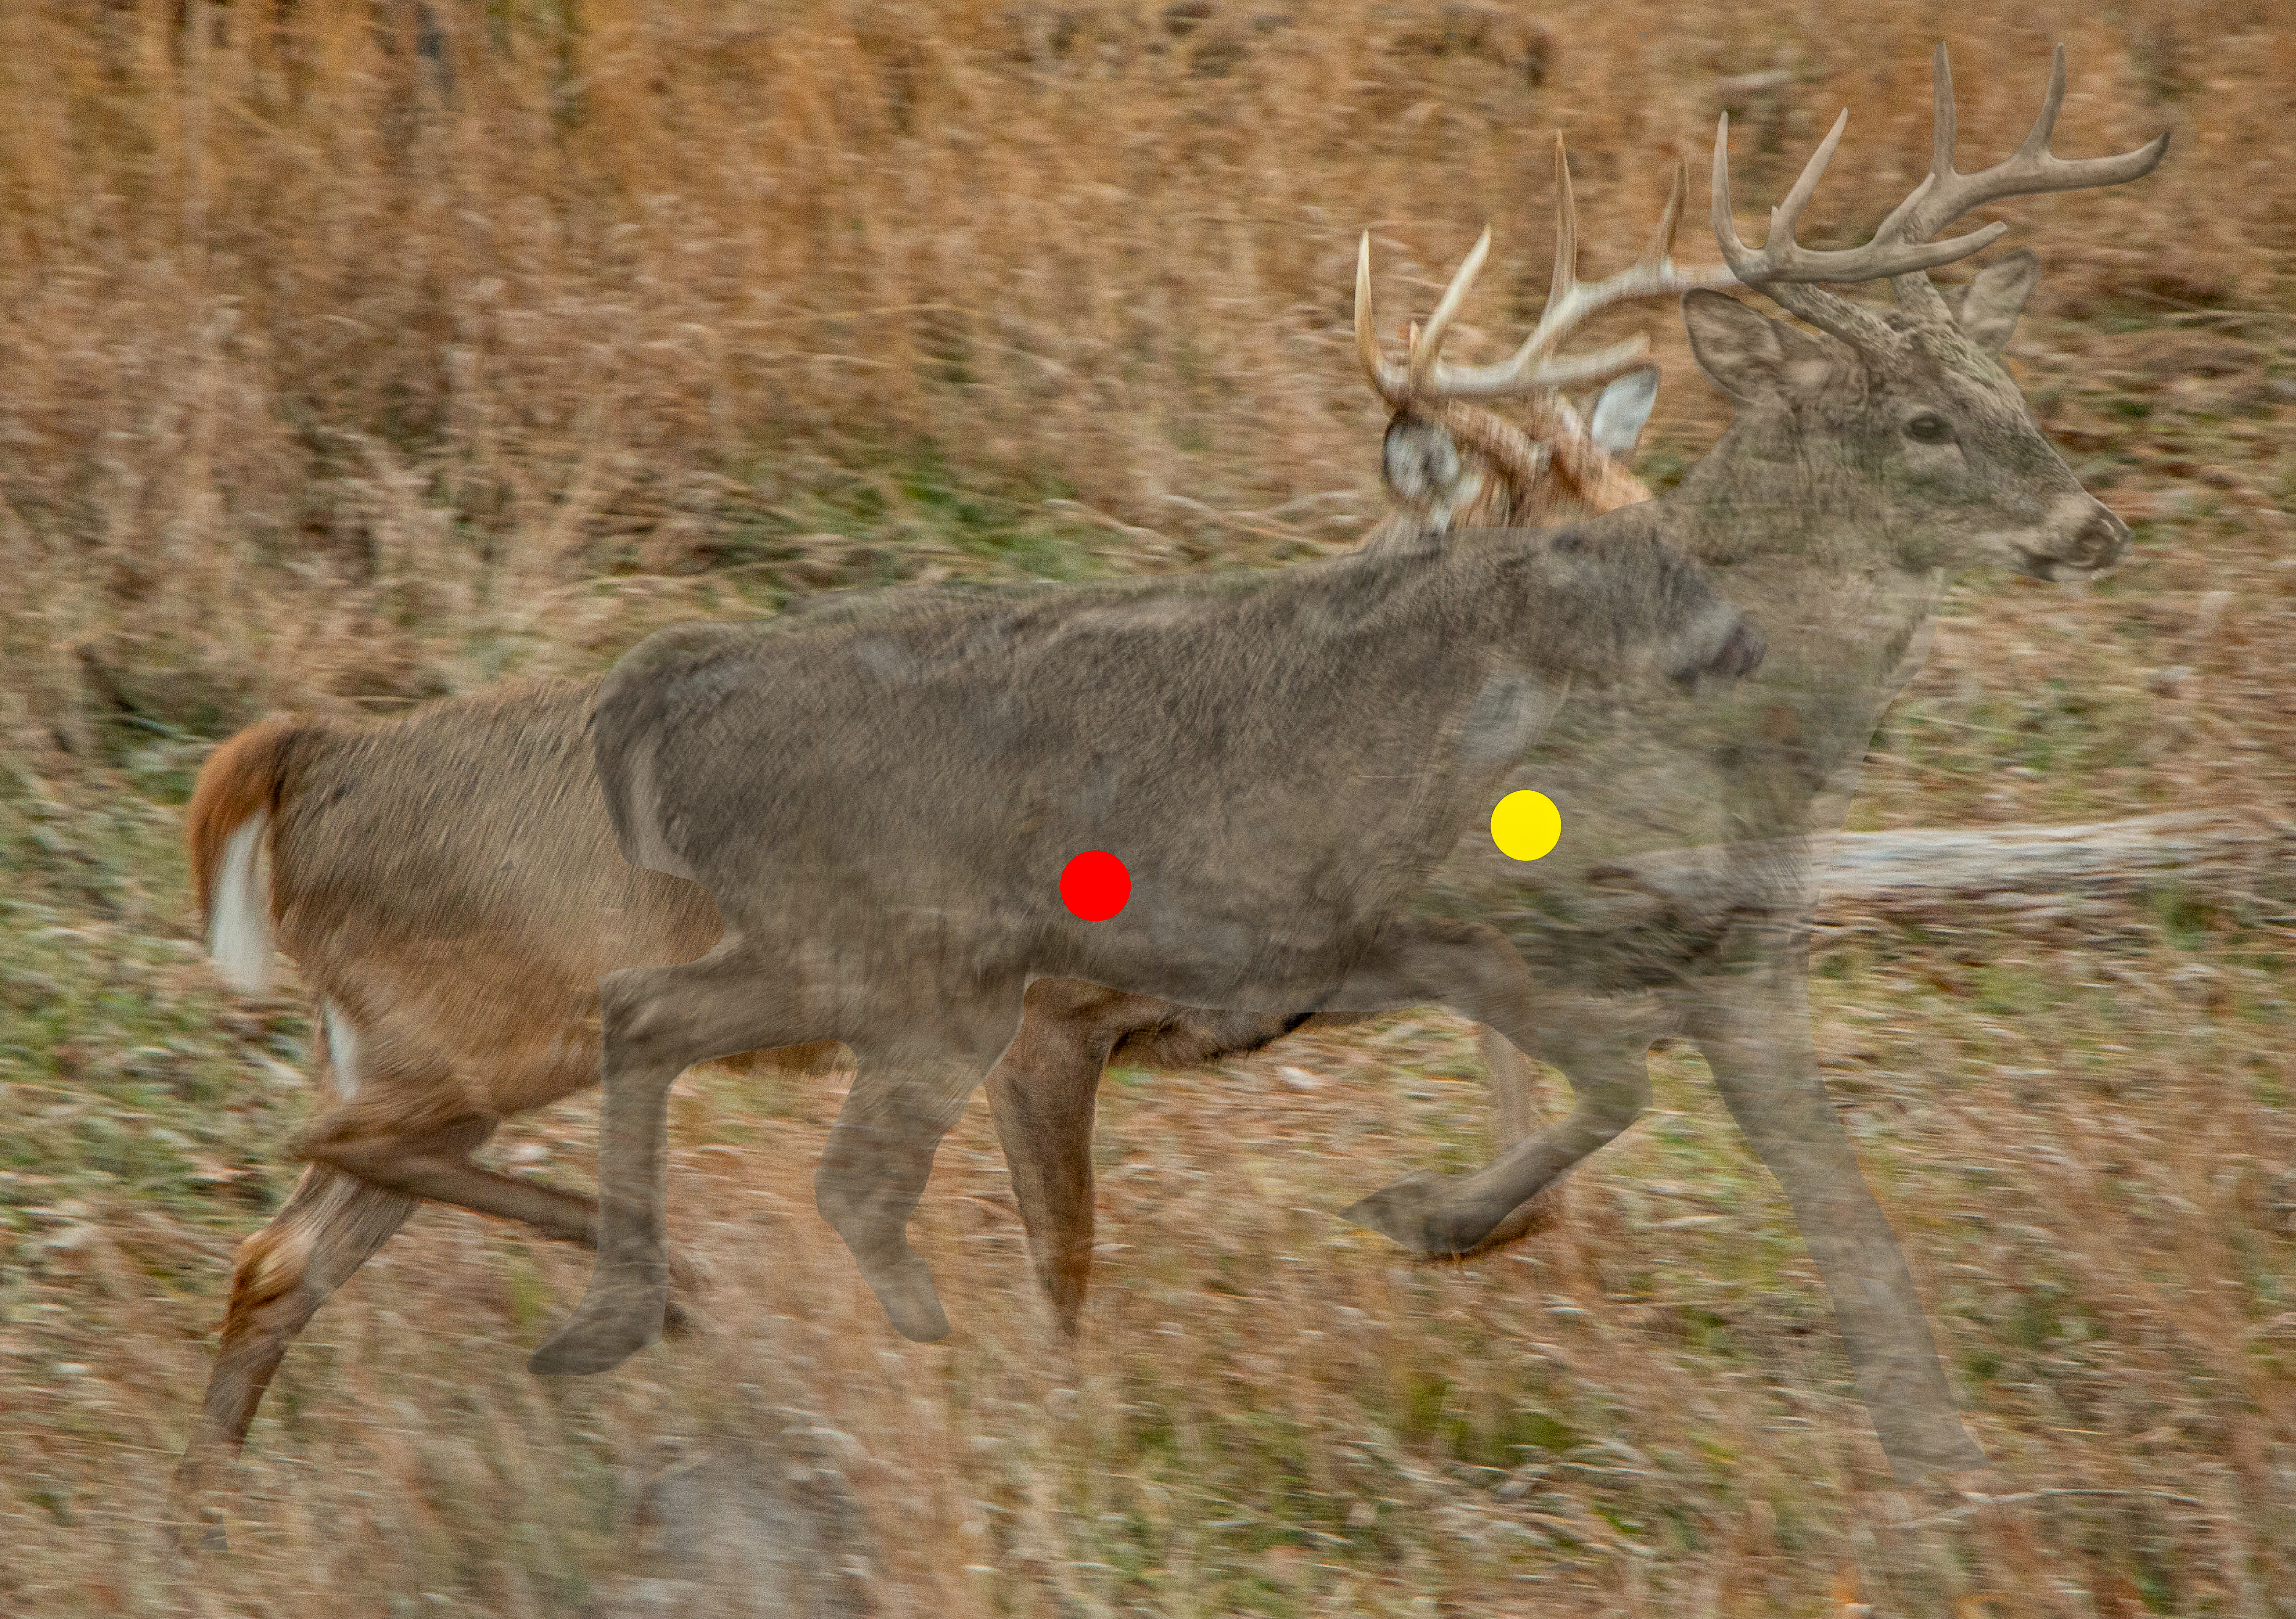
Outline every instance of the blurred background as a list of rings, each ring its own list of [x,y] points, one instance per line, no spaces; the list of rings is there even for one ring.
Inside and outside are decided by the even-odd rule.
[[[2296,663],[2296,29],[2269,0],[1829,8],[1776,0],[1650,7],[1221,0],[635,5],[600,0],[19,0],[0,20],[0,1603],[29,1614],[558,1613],[2296,1615],[2296,1137],[2290,1105],[2290,668]],[[1587,1168],[1540,1236],[1464,1267],[1418,1266],[1332,1212],[1404,1169],[1480,1163],[1491,1133],[1467,1031],[1426,1015],[1189,1074],[1113,1074],[1102,1104],[1102,1286],[1074,1356],[1047,1343],[982,1109],[952,1138],[918,1221],[959,1334],[938,1347],[898,1341],[811,1205],[809,1177],[841,1080],[697,1071],[676,1097],[678,1237],[718,1270],[705,1330],[595,1381],[538,1383],[522,1356],[579,1293],[587,1262],[465,1216],[426,1211],[313,1324],[258,1419],[231,1552],[184,1564],[155,1529],[164,1479],[189,1432],[233,1248],[292,1184],[283,1147],[308,1108],[302,1003],[226,996],[201,960],[176,829],[191,777],[213,741],[267,711],[378,718],[508,675],[587,674],[671,619],[756,614],[833,585],[1274,564],[1348,547],[1379,514],[1379,409],[1351,353],[1353,255],[1369,227],[1386,320],[1423,314],[1486,221],[1496,247],[1453,351],[1486,357],[1536,321],[1553,251],[1554,133],[1568,138],[1587,275],[1640,251],[1681,156],[1694,171],[1681,262],[1710,263],[1702,165],[1724,109],[1746,234],[1845,104],[1851,125],[1801,235],[1820,247],[1858,241],[1926,170],[1932,44],[1956,65],[1963,165],[1995,161],[2030,125],[2061,39],[2071,83],[2055,148],[2084,157],[2176,134],[2152,179],[1999,209],[2046,274],[2008,358],[2067,459],[2136,531],[2130,562],[2086,590],[1972,574],[1950,593],[1931,663],[1878,737],[1854,826],[2005,827],[2210,810],[2243,858],[2136,876],[2079,904],[1829,913],[1817,965],[1820,1053],[1925,1289],[1973,1429],[2027,1499],[1982,1514],[1892,1489],[1789,1218],[1689,1057],[1660,1055],[1655,1114]],[[1650,331],[1666,380],[1637,470],[1664,488],[1726,423],[1663,304],[1605,316],[1589,339]],[[573,1102],[505,1130],[494,1161],[582,1183],[594,1167],[591,1104]]]

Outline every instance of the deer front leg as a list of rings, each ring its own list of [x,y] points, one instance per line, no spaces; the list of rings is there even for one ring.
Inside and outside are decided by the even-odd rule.
[[[1767,954],[1757,968],[1711,981],[1692,1013],[1690,1032],[1703,1051],[1726,1102],[1755,1150],[1783,1186],[1834,1308],[1860,1390],[1895,1473],[1908,1482],[1936,1470],[1983,1467],[1987,1459],[1964,1426],[1955,1407],[1923,1306],[1894,1233],[1860,1171],[1851,1146],[1820,1081],[1810,1028],[1805,949],[1795,947]]]
[[[1535,1060],[1488,1025],[1477,1026],[1478,1052],[1484,1064],[1486,1088],[1493,1110],[1496,1131],[1502,1151],[1535,1135],[1541,1120],[1535,1080]],[[1494,1228],[1473,1252],[1484,1253],[1549,1229],[1564,1219],[1567,1178],[1562,1178],[1514,1209]]]
[[[1534,1050],[1562,1068],[1577,1099],[1568,1117],[1518,1142],[1486,1169],[1462,1176],[1417,1171],[1350,1206],[1342,1215],[1423,1254],[1462,1255],[1488,1245],[1519,1208],[1631,1124],[1649,1100],[1647,1007],[1640,1002],[1616,1005],[1578,995],[1542,991],[1505,935],[1485,925],[1411,919],[1393,925],[1325,1007],[1323,1017],[1339,1022],[1410,1005],[1439,1004],[1490,1028],[1521,1050]]]
[[[609,1369],[652,1341],[662,1330],[669,1276],[665,1236],[668,1089],[692,1063],[723,1054],[798,1044],[821,1032],[806,1023],[790,972],[753,954],[730,933],[709,953],[690,963],[611,973],[601,980],[603,1087],[601,1128],[598,1255],[589,1288],[573,1316],[529,1358],[529,1369],[543,1375],[581,1375]]]
[[[981,990],[929,1026],[904,1029],[890,1007],[871,1022],[889,1035],[852,1041],[859,1062],[857,1076],[827,1142],[816,1178],[817,1208],[842,1238],[896,1329],[913,1341],[937,1342],[950,1331],[927,1264],[907,1243],[906,1229],[930,1175],[939,1141],[962,1113],[967,1098],[1013,1037],[1021,1012],[1021,985]]]

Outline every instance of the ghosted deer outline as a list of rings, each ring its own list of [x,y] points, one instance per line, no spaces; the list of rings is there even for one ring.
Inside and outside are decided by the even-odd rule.
[[[1001,868],[988,900],[931,880],[931,851],[905,842],[896,900],[877,900],[849,818],[890,838],[907,828],[867,795],[910,788],[916,749],[980,792],[991,785],[888,708],[877,753],[840,754],[809,728],[849,717],[834,705],[791,718],[771,680],[791,656],[736,631],[662,631],[610,675],[593,716],[601,784],[632,860],[701,881],[727,919],[727,938],[701,963],[627,970],[602,982],[605,1057],[599,1259],[584,1303],[532,1359],[539,1372],[592,1371],[618,1362],[658,1331],[668,1280],[662,1243],[665,1095],[677,1071],[718,1051],[840,1032],[863,1062],[816,1179],[820,1203],[901,1331],[931,1338],[947,1328],[927,1269],[903,1236],[941,1132],[1013,1028],[1005,999],[1017,978],[1079,978],[1122,990],[1283,1015],[1279,1027],[1438,1001],[1558,1062],[1578,1095],[1572,1114],[1470,1177],[1408,1176],[1348,1212],[1421,1252],[1462,1252],[1634,1120],[1647,1103],[1649,1044],[1672,1033],[1700,1045],[1734,1115],[1783,1184],[1833,1296],[1866,1400],[1893,1464],[1906,1473],[1983,1463],[1955,1410],[1906,1262],[1818,1081],[1808,1034],[1808,833],[1840,816],[1880,711],[1919,664],[1946,561],[1988,554],[2043,579],[2087,576],[2118,558],[2128,530],[2071,477],[1996,359],[2037,273],[2029,253],[1987,270],[1956,305],[1926,275],[1997,241],[2005,224],[1931,243],[1945,225],[1998,197],[2112,184],[2151,171],[2168,137],[2120,157],[2066,162],[2047,151],[2064,84],[2060,46],[2041,117],[2015,155],[1973,176],[1955,172],[1951,81],[1939,47],[1931,172],[1861,248],[1816,252],[1792,232],[1842,134],[1845,111],[1777,210],[1764,249],[1747,249],[1732,226],[1724,116],[1713,157],[1713,226],[1735,277],[1820,329],[1815,339],[1710,291],[1684,300],[1698,362],[1741,407],[1724,441],[1669,495],[1560,531],[1550,549],[1661,536],[1758,577],[1767,564],[1880,540],[1888,552],[1814,620],[1779,626],[1803,644],[1798,673],[1717,699],[1737,720],[1706,732],[1718,871],[1681,959],[1627,961],[1599,995],[1540,986],[1504,931],[1454,918],[1506,898],[1511,879],[1470,834],[1411,914],[1333,906],[1324,891],[1300,896],[1309,916],[1388,926],[1348,944],[1357,969],[1308,1004],[1302,961],[1329,962],[1256,891],[1262,870],[1222,872],[1262,906],[1248,919],[1142,884],[1152,900],[1139,926],[1083,935],[1031,908],[1026,871]],[[1022,827],[1049,817],[1082,848],[1128,838],[1168,856],[1125,789],[1162,807],[1136,768],[1070,784],[1073,803],[1014,780]],[[890,648],[887,681],[930,680],[932,659],[969,656],[971,644],[922,635]],[[923,1015],[882,990],[905,951],[946,969],[901,987],[944,998]],[[1898,306],[1884,315],[1812,284],[1887,279]],[[1463,382],[1423,339],[1406,364],[1412,382]],[[1479,536],[1439,538],[1434,559],[1487,555]],[[1505,723],[1489,748],[1523,751],[1534,728]]]
[[[696,885],[629,866],[614,845],[583,729],[597,681],[514,683],[431,704],[408,717],[355,727],[272,719],[242,730],[208,758],[185,814],[185,837],[211,955],[226,980],[252,992],[270,987],[275,947],[295,959],[312,1002],[320,1109],[293,1147],[308,1165],[283,1206],[238,1248],[216,1357],[175,1489],[184,1522],[221,1461],[240,1449],[275,1370],[316,1312],[427,1199],[520,1222],[549,1237],[593,1243],[598,1208],[592,1198],[472,1161],[504,1117],[545,1105],[598,1081],[597,978],[614,967],[697,957],[723,931],[715,907]],[[1370,378],[1392,408],[1382,467],[1396,507],[1365,536],[1365,549],[1420,547],[1454,525],[1519,525],[1562,504],[1603,509],[1649,495],[1611,459],[1630,450],[1654,402],[1656,377],[1640,337],[1587,356],[1555,352],[1581,324],[1607,307],[1732,280],[1726,268],[1678,273],[1667,259],[1685,190],[1680,169],[1652,251],[1628,270],[1552,299],[1538,351],[1483,397],[1521,399],[1529,415],[1521,426],[1472,404],[1399,391],[1375,366]],[[947,584],[931,591],[835,593],[784,611],[790,624],[967,591]],[[824,1042],[748,1056],[810,1071],[835,1048]],[[1617,374],[1583,423],[1559,390]],[[1186,1050],[1145,1029],[1128,1048],[1143,1062],[1185,1059]],[[1197,1018],[1189,1040],[1233,1039],[1259,1020]],[[991,1078],[1000,1120],[1023,1105]],[[1568,229],[1568,170],[1558,138],[1555,165]],[[418,811],[427,835],[404,835]]]
[[[2062,45],[2035,128],[2010,160],[1972,176],[1955,172],[1952,77],[1938,46],[1931,172],[1862,249],[1814,254],[1792,242],[1792,227],[1842,133],[1845,111],[1778,210],[1759,255],[1737,241],[1727,197],[1726,117],[1717,130],[1713,226],[1738,277],[1825,333],[1816,339],[1709,292],[1685,296],[1696,358],[1739,408],[1732,431],[1684,482],[1717,516],[1689,545],[1772,633],[1764,669],[1701,707],[1689,735],[1654,738],[1649,714],[1616,711],[1551,744],[1504,785],[1554,792],[1594,856],[1514,869],[1476,838],[1465,840],[1435,880],[1450,912],[1491,916],[1536,968],[1545,999],[1535,1040],[1509,1041],[1485,1023],[1480,1042],[1509,1151],[1477,1174],[1408,1176],[1344,1212],[1422,1254],[1466,1254],[1521,1237],[1538,1220],[1542,1193],[1638,1116],[1649,1099],[1646,1052],[1660,1039],[1686,1039],[1703,1053],[1734,1118],[1784,1187],[1833,1299],[1865,1399],[1893,1467],[1906,1477],[1984,1462],[1956,1416],[1908,1270],[1819,1081],[1807,1000],[1808,931],[1817,892],[1807,838],[1839,826],[1879,715],[1924,661],[1937,598],[1949,572],[1981,560],[2045,579],[2087,579],[2119,560],[2127,529],[2078,487],[1997,363],[2038,272],[2030,252],[2015,252],[1949,292],[1915,270],[1891,277],[1898,308],[1885,313],[1764,273],[1780,263],[1846,278],[1875,247],[1921,241],[1996,197],[2124,183],[2157,167],[2169,136],[2115,158],[2068,162],[2047,152],[2065,84]],[[1040,1282],[1062,1324],[1074,1331],[1093,1263],[1091,1136],[1096,1084],[1107,1058],[1201,1061],[1256,1048],[1281,1031],[1271,1021],[1209,1015],[1092,985],[1048,981],[1030,986],[1028,1017],[991,1080],[991,1098]],[[1734,453],[1781,459],[1795,448],[1779,421],[1860,393],[1902,399],[1895,423],[1920,456],[1956,449],[1960,440],[2056,489],[2023,547],[2005,533],[1940,534],[1913,498],[1869,532],[1803,533],[1780,561],[1747,539],[1763,517],[1718,478]],[[1685,760],[1726,751],[1736,824],[1710,841],[1664,826],[1619,783],[1698,776]],[[1953,420],[1874,382],[1870,373],[1915,364],[1964,386]],[[1568,1121],[1537,1132],[1527,1055],[1562,1069],[1579,1099]],[[1706,843],[1702,859],[1656,879],[1633,857],[1675,843]],[[1365,278],[1358,277],[1358,334],[1375,369]],[[2000,234],[1999,225],[1947,246],[1965,253]]]

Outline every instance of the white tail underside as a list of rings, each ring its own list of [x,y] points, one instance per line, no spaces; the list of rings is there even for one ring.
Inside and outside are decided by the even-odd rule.
[[[268,860],[263,835],[267,826],[267,812],[258,811],[234,830],[226,842],[224,863],[212,903],[209,933],[209,953],[220,975],[234,989],[251,993],[266,992],[272,985],[274,957],[268,902]]]
[[[358,1085],[358,1031],[332,1000],[322,999],[321,1006],[334,1088],[341,1098],[348,1100],[356,1094]]]

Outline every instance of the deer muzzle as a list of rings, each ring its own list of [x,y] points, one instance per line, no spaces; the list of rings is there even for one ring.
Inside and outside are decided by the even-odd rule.
[[[1718,604],[1702,619],[1700,633],[1685,637],[1679,654],[1665,667],[1668,678],[1686,690],[1694,688],[1703,677],[1734,680],[1751,675],[1762,662],[1766,651],[1766,639],[1754,621],[1728,604]]]
[[[2076,500],[2062,503],[2041,547],[2020,549],[2023,572],[2044,580],[2074,580],[2092,577],[2116,563],[2124,554],[2130,537],[2127,524],[2094,498],[2084,494]]]

